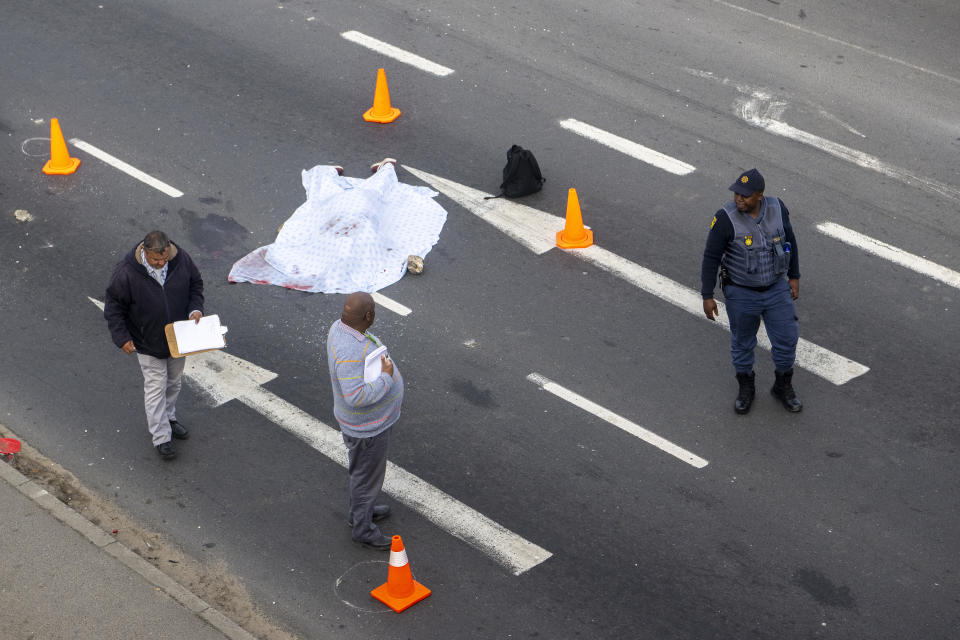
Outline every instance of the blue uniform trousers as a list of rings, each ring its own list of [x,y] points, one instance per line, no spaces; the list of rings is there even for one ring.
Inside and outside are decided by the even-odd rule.
[[[777,371],[785,371],[793,368],[798,338],[798,323],[788,281],[784,278],[765,291],[757,291],[732,284],[724,286],[724,297],[731,333],[731,356],[736,373],[751,373],[754,362],[754,350],[757,343],[756,335],[762,319],[772,346],[772,359]]]

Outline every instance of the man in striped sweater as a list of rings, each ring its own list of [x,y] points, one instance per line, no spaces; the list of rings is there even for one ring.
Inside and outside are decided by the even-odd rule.
[[[371,295],[362,291],[347,296],[341,317],[330,328],[327,341],[327,357],[333,392],[335,416],[340,426],[343,438],[348,450],[349,502],[349,523],[352,528],[352,540],[364,546],[385,551],[391,548],[391,538],[384,535],[375,522],[389,516],[389,505],[375,503],[383,484],[386,468],[390,429],[400,416],[404,390],[403,380],[399,370],[386,353],[381,356],[381,373],[370,382],[364,382],[364,362],[367,355],[382,345],[378,338],[367,331],[375,320],[375,304]]]

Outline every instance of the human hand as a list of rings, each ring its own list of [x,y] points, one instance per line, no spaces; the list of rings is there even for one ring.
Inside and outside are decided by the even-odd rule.
[[[190,314],[189,319],[191,319],[195,321],[195,323],[199,323],[199,322],[202,317],[202,315],[200,311],[195,311]]]
[[[719,313],[718,308],[716,301],[712,298],[707,299],[703,300],[703,309],[704,313],[709,320],[714,321],[718,314]]]
[[[381,356],[382,372],[386,373],[392,377],[394,372],[394,367],[390,359],[386,356]]]
[[[120,348],[127,354],[133,354],[136,350],[134,344],[132,340],[129,340],[123,344]]]
[[[789,279],[788,281],[791,293],[792,299],[796,301],[799,297],[799,279]]]

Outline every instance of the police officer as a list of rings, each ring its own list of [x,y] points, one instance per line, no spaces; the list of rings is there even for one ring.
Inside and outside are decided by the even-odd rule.
[[[755,395],[754,350],[757,343],[756,335],[762,319],[771,343],[776,380],[770,392],[791,412],[800,412],[803,407],[792,386],[793,367],[798,337],[798,325],[794,303],[799,295],[799,262],[796,242],[786,206],[779,198],[764,196],[765,180],[756,168],[741,174],[730,187],[735,196],[713,217],[704,252],[701,272],[703,309],[707,319],[714,320],[718,314],[718,307],[713,295],[718,269],[731,332],[731,356],[740,388],[733,408],[740,415],[749,411]]]

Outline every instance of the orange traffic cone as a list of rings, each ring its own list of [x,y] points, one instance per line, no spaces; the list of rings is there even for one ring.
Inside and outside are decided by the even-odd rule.
[[[397,119],[402,113],[399,109],[391,107],[389,92],[384,69],[380,68],[378,71],[373,107],[363,114],[363,118],[367,121],[382,123],[390,123]]]
[[[423,585],[413,580],[406,553],[400,535],[393,535],[392,540],[387,582],[371,591],[371,595],[399,613],[427,597],[431,594],[431,590]]]
[[[565,228],[557,233],[557,246],[562,249],[585,248],[593,245],[593,231],[584,227],[578,198],[575,188],[569,188],[568,195]]]
[[[51,158],[44,166],[42,170],[45,174],[65,175],[74,173],[80,164],[79,158],[71,158],[70,156],[57,118],[51,118]]]

